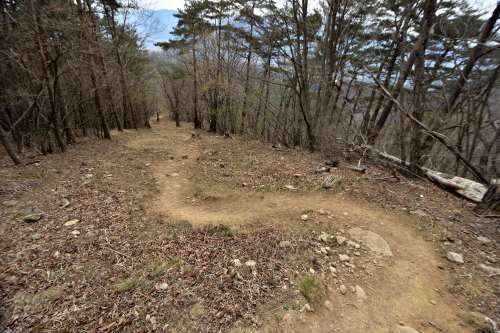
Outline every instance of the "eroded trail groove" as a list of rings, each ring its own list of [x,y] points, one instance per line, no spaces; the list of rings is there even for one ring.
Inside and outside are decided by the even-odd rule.
[[[18,191],[16,204],[1,213],[7,222],[2,227],[2,239],[13,233],[2,250],[6,253],[2,275],[7,287],[1,292],[4,305],[3,323],[14,331],[42,329],[116,331],[156,331],[311,332],[415,332],[472,332],[489,324],[474,306],[479,298],[483,303],[481,311],[490,315],[496,311],[497,301],[489,288],[494,285],[495,277],[486,277],[466,262],[484,253],[495,256],[498,251],[495,239],[482,249],[472,234],[460,234],[449,218],[472,220],[467,204],[427,184],[402,178],[390,179],[391,172],[372,166],[365,176],[338,166],[330,172],[341,181],[329,191],[319,188],[324,175],[314,172],[323,160],[318,156],[295,150],[273,149],[270,145],[236,138],[224,138],[201,132],[195,137],[187,126],[176,129],[170,121],[154,126],[151,131],[128,132],[117,136],[113,146],[105,151],[88,142],[89,148],[63,166],[57,160],[40,162],[49,170],[40,186],[29,192]],[[34,224],[18,224],[21,208],[35,204],[46,216]],[[468,243],[465,265],[453,263],[444,258],[448,250],[464,252],[463,243]],[[68,207],[60,207],[61,197],[69,201]]]

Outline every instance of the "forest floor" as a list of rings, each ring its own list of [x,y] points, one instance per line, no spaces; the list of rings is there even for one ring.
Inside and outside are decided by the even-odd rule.
[[[268,144],[236,137],[226,138],[199,131],[194,135],[188,123],[179,128],[164,120],[150,130],[117,132],[110,143],[85,138],[66,153],[32,157],[39,162],[19,167],[11,166],[6,158],[0,160],[0,332],[56,331],[127,332],[220,332],[412,332],[411,327],[419,332],[492,332],[500,317],[500,277],[498,273],[500,234],[498,220],[479,218],[470,213],[473,205],[422,180],[410,179],[381,166],[369,165],[365,174],[346,169],[346,160],[328,172],[339,180],[331,190],[320,189],[326,173],[316,172],[326,159],[297,149],[277,149]],[[463,256],[463,264],[446,258],[450,251]]]

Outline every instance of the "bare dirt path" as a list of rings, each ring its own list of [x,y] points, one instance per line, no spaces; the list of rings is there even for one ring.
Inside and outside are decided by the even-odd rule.
[[[418,223],[417,219],[406,214],[388,211],[366,201],[354,199],[342,191],[333,193],[317,191],[269,191],[255,190],[239,184],[233,184],[202,179],[196,172],[201,157],[211,154],[210,147],[223,144],[232,145],[231,140],[203,134],[201,139],[192,138],[188,128],[175,128],[170,123],[129,139],[126,144],[133,149],[142,149],[153,146],[159,154],[168,153],[176,158],[151,164],[155,177],[160,186],[160,194],[147,206],[150,212],[165,214],[179,220],[186,220],[195,225],[222,223],[235,227],[251,223],[269,224],[280,228],[300,229],[300,216],[304,211],[315,212],[322,210],[329,212],[327,217],[312,213],[308,223],[314,223],[315,219],[326,219],[337,228],[346,230],[357,227],[374,232],[386,240],[394,255],[381,261],[380,267],[376,265],[371,279],[362,286],[368,297],[360,301],[349,289],[347,295],[342,295],[335,284],[328,286],[328,298],[334,306],[329,310],[319,305],[314,313],[295,312],[292,316],[278,317],[269,314],[263,326],[257,329],[235,328],[235,331],[358,332],[390,332],[403,323],[422,332],[472,332],[458,317],[462,309],[460,304],[445,290],[449,275],[438,267],[443,260],[431,242],[427,241],[415,227]],[[350,288],[354,283],[347,280],[343,282]],[[234,154],[234,160],[245,158]]]

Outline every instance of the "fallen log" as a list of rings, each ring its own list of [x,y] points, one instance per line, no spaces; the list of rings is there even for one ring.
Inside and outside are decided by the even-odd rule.
[[[432,170],[425,168],[421,169],[427,177],[432,181],[438,184],[442,187],[450,191],[458,194],[463,197],[475,202],[480,203],[485,195],[487,188],[486,186],[480,183],[464,178],[456,176],[449,175],[444,173]]]
[[[455,193],[469,200],[479,203],[483,201],[483,197],[486,199],[485,195],[488,189],[484,184],[469,179],[447,174],[424,167],[423,167],[419,169],[423,175],[425,175],[429,180],[443,188],[453,193]],[[407,167],[409,166],[409,162],[403,161],[397,157],[378,150],[370,146],[365,145],[363,147],[375,153],[379,156],[394,163]],[[500,203],[500,192],[499,194],[499,201]]]
[[[474,212],[482,215],[487,212],[498,212],[500,208],[500,185],[495,183],[489,186],[480,203],[474,208]]]

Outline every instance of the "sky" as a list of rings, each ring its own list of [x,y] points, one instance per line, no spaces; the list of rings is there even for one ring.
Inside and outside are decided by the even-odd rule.
[[[172,9],[174,10],[183,7],[184,0],[139,0],[139,3],[144,7],[152,9]],[[469,0],[470,3],[481,10],[485,10],[492,11],[495,5],[497,0]]]

